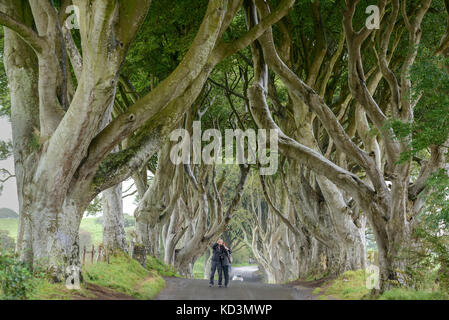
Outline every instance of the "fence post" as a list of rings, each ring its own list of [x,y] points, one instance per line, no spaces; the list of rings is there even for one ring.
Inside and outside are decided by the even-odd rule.
[[[129,254],[131,258],[133,258],[134,252],[134,241],[131,240],[129,246]]]
[[[85,263],[86,249],[86,245],[84,245],[83,248],[83,255],[82,262],[84,266]]]
[[[97,262],[101,261],[102,248],[100,244],[98,247],[98,251],[97,260],[96,260]]]

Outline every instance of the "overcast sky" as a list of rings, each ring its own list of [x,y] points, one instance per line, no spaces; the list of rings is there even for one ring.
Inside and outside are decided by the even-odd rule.
[[[17,212],[18,212],[18,203],[16,189],[16,181],[14,177],[3,184],[3,191],[0,197],[0,208],[9,208]],[[0,140],[6,141],[11,140],[11,128],[10,124],[6,118],[0,118]],[[4,161],[0,161],[0,168],[4,168],[8,170],[12,173],[14,172],[14,165],[13,158],[11,157]]]
[[[13,178],[7,181],[4,185],[2,194],[0,196],[0,208],[9,208],[17,212],[18,212],[18,200],[16,190],[16,180]],[[6,118],[0,118],[0,140],[8,141],[12,139],[11,132],[11,126],[9,122]],[[123,200],[124,208],[124,212],[132,215],[136,207],[133,203],[136,196],[127,197]],[[11,157],[4,161],[0,161],[0,168],[4,168],[10,171],[10,172],[14,172],[14,165],[13,158]],[[132,180],[128,180],[123,183],[123,190],[127,190],[132,184]],[[131,193],[134,189],[134,186],[129,192]]]

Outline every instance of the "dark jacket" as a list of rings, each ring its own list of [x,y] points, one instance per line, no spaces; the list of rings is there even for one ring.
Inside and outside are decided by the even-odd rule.
[[[230,264],[230,255],[233,251],[230,249],[226,250],[224,246],[219,246],[216,242],[212,247],[212,261],[220,263],[225,266],[231,265]]]

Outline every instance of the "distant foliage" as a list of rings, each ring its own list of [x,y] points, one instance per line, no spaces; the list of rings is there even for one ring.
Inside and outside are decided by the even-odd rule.
[[[92,236],[90,232],[81,229],[79,233],[79,244],[80,250],[83,250],[84,246],[85,247],[89,248],[92,244]]]
[[[18,214],[14,211],[8,208],[0,208],[0,219],[5,218],[18,218]]]
[[[135,218],[132,216],[128,214],[124,214],[124,226],[125,228],[130,227],[134,227],[135,225]],[[102,225],[103,223],[103,216],[101,216],[96,218],[95,219],[95,224],[99,224]]]
[[[103,216],[101,216],[96,218],[95,217],[94,223],[97,224],[102,225],[103,223]]]
[[[133,216],[126,214],[124,214],[124,226],[125,228],[130,227],[134,227],[135,225],[135,218]]]

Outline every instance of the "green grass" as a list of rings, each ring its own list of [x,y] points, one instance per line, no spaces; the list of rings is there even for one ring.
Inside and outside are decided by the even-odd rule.
[[[14,238],[15,241],[17,237],[18,222],[19,220],[15,218],[3,218],[1,219],[0,220],[0,230],[4,230],[8,231],[10,237]]]
[[[23,298],[30,300],[66,300],[75,299],[80,297],[89,298],[95,298],[94,292],[88,290],[87,284],[94,284],[141,299],[153,299],[165,286],[165,282],[161,275],[176,275],[170,267],[164,264],[155,258],[149,257],[147,268],[143,268],[137,261],[130,258],[125,254],[121,253],[110,257],[110,264],[106,262],[98,262],[94,264],[84,266],[82,271],[84,280],[80,290],[71,290],[67,289],[64,283],[53,283],[45,273],[36,271],[21,282],[20,286],[26,286],[26,294]],[[22,273],[17,273],[16,277],[23,276]],[[0,298],[2,293],[0,288]]]
[[[161,276],[156,271],[145,269],[136,261],[123,254],[111,257],[109,265],[106,261],[84,266],[83,275],[86,281],[92,283],[109,288],[116,291],[142,299],[152,299],[161,290],[165,287],[165,282]]]
[[[393,289],[385,292],[380,296],[379,300],[449,300],[449,294],[441,291],[420,291],[403,289],[397,288],[399,289]]]
[[[147,256],[146,268],[149,270],[153,270],[157,272],[160,276],[173,277],[180,277],[180,275],[175,271],[174,267],[164,264],[163,262],[156,258],[151,256]]]
[[[204,270],[205,258],[203,254],[197,261],[196,261],[193,268],[194,278],[197,279],[204,279]]]
[[[306,281],[313,281],[317,280],[322,279],[328,276],[328,274],[326,273],[312,273],[305,275],[305,277],[304,277]]]
[[[92,244],[96,246],[103,242],[102,235],[103,233],[102,228],[102,224],[97,222],[96,223],[96,218],[92,217],[87,217],[82,219],[80,226],[80,230],[88,231],[91,235]],[[128,227],[124,229],[126,233],[127,232],[134,227]]]
[[[366,275],[364,270],[358,270],[354,271],[347,271],[334,280],[330,280],[330,285],[324,290],[323,295],[323,299],[327,296],[331,296],[338,299],[349,300],[357,300],[362,299],[365,295],[369,294],[370,290],[366,286]]]
[[[53,283],[45,278],[36,278],[32,280],[33,290],[29,292],[28,300],[71,300],[75,295],[87,297],[95,297],[87,291],[84,286],[81,286],[81,290],[70,290],[66,288],[65,284],[61,283]]]
[[[81,222],[80,229],[89,232],[91,235],[92,244],[95,245],[102,243],[102,224],[96,223],[95,220],[97,219],[90,217],[86,217],[88,218],[83,218]]]
[[[315,295],[321,294],[320,293],[322,289],[323,288],[318,287],[314,289],[312,293]]]
[[[89,232],[91,235],[92,244],[96,246],[102,243],[102,224],[97,223],[95,222],[96,218],[91,217],[87,217],[82,219],[80,229]],[[2,218],[0,221],[0,230],[4,230],[8,231],[10,236],[16,240],[17,236],[18,222],[20,220],[13,218]],[[124,229],[126,232],[133,227],[128,227]]]
[[[354,271],[348,271],[344,273],[337,278],[329,281],[320,287],[314,289],[313,294],[319,295],[319,298],[325,300],[331,298],[346,300],[372,299],[375,297],[369,297],[370,291],[366,286],[366,274],[364,270],[358,270]],[[416,290],[397,288],[385,292],[377,299],[384,300],[449,300],[449,294],[441,291],[416,291]]]
[[[111,257],[109,265],[107,262],[99,262],[92,264],[86,264],[83,269],[83,276],[86,281],[92,283],[102,286],[142,299],[152,299],[161,289],[165,287],[165,282],[161,276],[179,276],[172,267],[165,265],[159,260],[149,256],[147,260],[147,268],[143,268],[138,262],[124,255]],[[88,292],[83,288],[79,291],[68,290],[64,284],[54,284],[44,278],[35,278],[32,284],[34,288],[30,294],[29,299],[48,300],[63,300],[73,298],[73,294],[88,296]],[[80,229],[87,231],[91,234],[92,244],[97,245],[102,242],[102,224],[96,223],[94,218],[83,218]],[[4,230],[8,231],[9,235],[15,239],[17,238],[18,219],[10,218],[0,219],[0,230]]]

